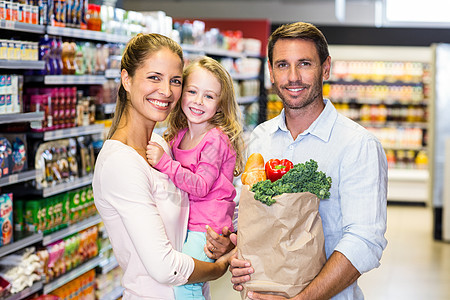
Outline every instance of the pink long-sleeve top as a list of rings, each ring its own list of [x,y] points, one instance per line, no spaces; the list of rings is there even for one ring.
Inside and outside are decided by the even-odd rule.
[[[187,128],[181,130],[172,142],[173,159],[165,153],[155,168],[168,175],[176,186],[188,193],[189,197],[190,207],[188,229],[193,231],[206,232],[205,225],[208,225],[220,234],[223,227],[227,226],[233,231],[232,219],[235,207],[234,199],[236,195],[236,191],[233,182],[233,175],[236,159],[236,153],[231,144],[227,135],[217,128],[211,129],[197,146],[191,149],[184,150],[179,148],[180,143],[183,137],[187,133]]]

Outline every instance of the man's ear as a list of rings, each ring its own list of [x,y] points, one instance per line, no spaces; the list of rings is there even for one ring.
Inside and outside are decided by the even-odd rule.
[[[130,92],[130,81],[131,79],[128,73],[125,69],[122,69],[121,74],[121,81],[124,88],[127,92]]]
[[[331,58],[329,55],[323,64],[322,63],[323,80],[328,80],[330,76],[331,70]]]
[[[270,80],[272,84],[274,84],[273,73],[273,71],[271,63],[269,60],[267,62],[270,76]]]

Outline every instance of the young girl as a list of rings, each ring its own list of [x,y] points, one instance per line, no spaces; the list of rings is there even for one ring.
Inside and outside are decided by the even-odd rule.
[[[226,254],[212,263],[196,260],[181,252],[185,239],[188,220],[188,195],[176,187],[168,177],[150,166],[146,157],[146,147],[150,138],[160,143],[170,153],[168,145],[163,138],[152,132],[156,123],[164,121],[179,100],[182,93],[183,54],[180,46],[172,40],[159,34],[138,34],[129,41],[122,56],[121,67],[121,81],[113,123],[109,134],[97,158],[93,180],[93,186],[95,203],[108,233],[117,260],[124,273],[122,280],[124,300],[175,299],[173,285],[200,282],[216,279],[226,272],[229,258]]]
[[[170,143],[173,153],[174,159],[167,155],[158,144],[150,141],[147,147],[147,159],[153,167],[169,176],[176,186],[189,194],[190,211],[188,225],[188,234],[183,248],[183,252],[197,259],[211,262],[204,252],[206,224],[217,232],[222,232],[222,228],[227,225],[233,232],[232,221],[235,205],[234,200],[236,193],[233,183],[233,176],[237,176],[242,172],[243,164],[243,149],[242,128],[239,122],[239,108],[234,95],[233,81],[228,73],[219,62],[209,57],[204,57],[193,62],[186,67],[183,74],[183,88],[182,97],[168,117],[168,128],[164,138]],[[175,289],[176,299],[205,299],[202,295],[202,283],[179,287]],[[214,252],[214,248],[209,250]]]

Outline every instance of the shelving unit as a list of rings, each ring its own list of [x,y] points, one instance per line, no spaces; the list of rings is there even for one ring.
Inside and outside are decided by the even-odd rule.
[[[0,117],[0,124],[17,123],[29,122],[38,121],[42,121],[44,118],[44,113],[42,112],[28,112],[30,113],[8,114],[1,114]]]
[[[0,20],[0,29],[10,30],[17,31],[41,34],[45,33],[46,28],[44,25],[40,25],[30,24],[20,22],[5,20]]]
[[[106,295],[99,299],[102,300],[115,300],[122,296],[124,289],[124,288],[120,286],[118,287],[117,287],[112,291]]]
[[[102,262],[103,258],[101,257],[94,257],[66,273],[52,281],[50,283],[44,284],[43,289],[43,294],[47,294],[51,292],[69,282],[83,274],[95,268]]]
[[[69,236],[73,234],[81,231],[95,225],[100,224],[101,220],[100,216],[96,215],[91,217],[90,217],[81,221],[70,225],[66,228],[62,229],[50,234],[44,236],[42,244],[45,246],[55,242]]]
[[[19,236],[20,237],[16,237],[16,241],[4,246],[0,247],[0,257],[2,257],[15,252],[22,249],[34,244],[39,243],[43,240],[43,234],[40,232],[36,233],[31,233],[23,237]]]
[[[427,47],[408,47],[407,51],[405,47],[363,46],[350,46],[330,45],[330,54],[332,58],[332,62],[340,61],[399,62],[411,62],[425,64],[431,64],[431,50]],[[388,200],[395,201],[420,202],[426,203],[430,200],[428,194],[429,174],[428,169],[389,169],[388,176]],[[416,128],[424,132],[429,129],[428,119],[423,122],[415,122],[393,121],[387,120],[381,121],[363,121],[359,120],[358,122],[365,127],[378,129],[391,128]],[[366,80],[359,82],[355,81],[335,80],[332,77],[329,84],[339,84],[345,87],[349,85],[363,85],[368,86],[372,85],[376,88],[380,86],[388,87],[392,86],[417,87],[424,89],[425,82],[400,82],[374,81]],[[362,100],[358,97],[349,96],[346,98],[344,93],[343,98],[337,101],[337,103],[353,103],[358,108],[365,104],[370,105],[384,105],[388,106],[398,103],[387,98],[370,97],[366,100]],[[421,144],[407,144],[401,145],[389,143],[384,144],[385,150],[399,150],[428,151],[426,140],[422,140]],[[408,100],[406,104],[415,107],[421,107],[426,110],[430,103],[431,99],[423,99],[423,95],[421,99]],[[330,99],[335,103],[334,98]]]
[[[34,132],[30,133],[30,137],[35,139],[39,139],[45,141],[50,141],[65,138],[75,137],[84,135],[88,135],[99,134],[103,132],[104,128],[104,124],[94,124],[92,125],[75,127],[43,132]]]
[[[31,287],[26,288],[20,292],[15,294],[10,295],[3,299],[1,300],[18,300],[23,299],[34,294],[39,291],[42,290],[43,286],[43,282],[41,281],[37,281],[39,282],[35,282]]]
[[[0,69],[23,69],[36,70],[40,70],[44,68],[45,66],[45,62],[41,61],[18,60],[0,60]]]
[[[34,39],[38,40],[40,35],[46,34],[105,43],[125,43],[129,40],[130,36],[120,36],[98,32],[77,29],[26,24],[18,22],[0,20],[0,31],[14,36],[14,31],[35,34]],[[45,235],[41,232],[27,235],[14,233],[15,241],[7,245],[0,247],[0,258],[35,244],[46,246],[100,223],[100,217],[95,215],[54,232]],[[0,178],[0,186],[13,190],[21,190],[20,194],[45,198],[77,189],[92,184],[92,175],[76,178],[72,181],[59,184],[41,189],[21,188],[20,184],[37,179],[38,170],[28,170],[23,172],[6,176]],[[120,70],[107,70],[106,75],[24,75],[24,84],[32,83],[45,86],[72,85],[103,85],[107,80],[120,78]],[[16,300],[23,299],[37,292],[49,293],[61,286],[100,265],[105,265],[105,258],[100,255],[80,265],[45,285],[42,281],[34,283],[32,287],[27,288],[20,292],[1,299]],[[27,132],[27,136],[30,141],[40,141],[44,142],[90,135],[102,134],[104,130],[104,124],[96,124],[94,125],[75,127],[43,132]],[[45,66],[45,61],[26,61],[0,60],[0,69],[9,74],[12,70],[19,73],[29,70],[43,70]],[[45,118],[43,111],[31,113],[5,114],[0,114],[0,124],[27,123],[33,124],[42,122]],[[116,289],[115,294],[111,294],[109,299],[116,299],[121,293],[121,289]],[[115,104],[105,105],[106,110],[110,112],[114,111]],[[109,263],[104,270],[114,267],[114,261],[106,261]],[[39,126],[32,126],[33,129]]]

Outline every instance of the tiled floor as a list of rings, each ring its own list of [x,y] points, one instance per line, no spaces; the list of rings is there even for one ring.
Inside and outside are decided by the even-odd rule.
[[[360,278],[359,282],[367,300],[446,300],[450,299],[450,243],[436,242],[432,237],[432,212],[430,208],[421,207],[397,206],[389,205],[388,210],[388,228],[386,236],[388,240],[388,245],[382,258],[380,267],[365,274]],[[225,276],[211,283],[212,300],[240,300],[240,294],[232,290],[229,271]]]

